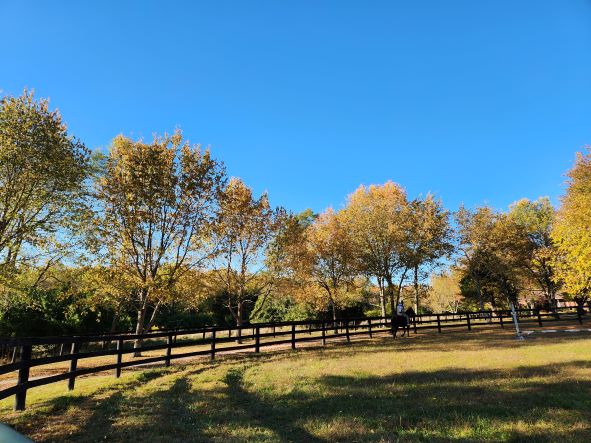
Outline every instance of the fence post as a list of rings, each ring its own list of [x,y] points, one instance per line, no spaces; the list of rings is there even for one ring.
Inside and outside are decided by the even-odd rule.
[[[468,330],[471,331],[470,314],[468,311],[466,314],[467,324]]]
[[[417,334],[417,317],[416,315],[412,317],[414,333]]]
[[[215,344],[216,338],[216,328],[212,329],[211,348],[211,352],[210,350],[211,356],[211,360],[215,360],[216,342]]]
[[[350,342],[349,327],[349,319],[345,320],[345,326],[346,336],[347,342]]]
[[[260,327],[258,326],[256,326],[255,331],[255,352],[258,353],[260,352]]]
[[[368,319],[368,328],[369,338],[372,338],[372,330],[371,319]]]
[[[442,332],[441,329],[440,314],[438,314],[436,315],[438,331],[440,333]]]
[[[117,342],[117,346],[116,363],[115,374],[116,378],[119,378],[121,374],[122,353],[123,347],[123,339],[119,339]]]
[[[21,411],[25,409],[25,406],[27,390],[26,383],[28,382],[30,367],[30,362],[32,351],[32,345],[23,345],[21,351],[20,366],[18,374],[18,379],[17,386],[20,386],[19,391],[17,391],[15,398],[14,411]]]
[[[291,333],[291,347],[292,349],[296,349],[296,327],[295,323],[292,324]]]
[[[325,345],[326,345],[326,324],[323,320],[322,325],[322,344]]]
[[[166,355],[165,366],[168,367],[170,366],[171,355],[172,351],[173,335],[174,334],[170,333],[169,334],[167,338],[167,344]]]
[[[76,376],[75,373],[77,366],[77,362],[78,360],[76,356],[77,355],[79,346],[77,342],[73,342],[71,346],[71,353],[72,357],[70,361],[70,366],[69,371],[70,375],[68,381],[68,390],[73,390],[75,385],[75,380]]]
[[[542,320],[540,310],[541,309],[537,309],[537,315],[538,323],[541,328],[542,325]]]

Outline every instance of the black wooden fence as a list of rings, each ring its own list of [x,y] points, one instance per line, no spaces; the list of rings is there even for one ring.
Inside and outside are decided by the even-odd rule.
[[[120,377],[123,368],[162,362],[168,367],[173,359],[204,356],[214,359],[217,354],[231,353],[249,350],[259,353],[262,347],[278,347],[289,345],[295,350],[297,343],[315,341],[324,344],[329,340],[339,339],[349,341],[354,336],[363,335],[371,338],[376,334],[390,333],[395,337],[399,326],[388,317],[366,317],[327,321],[304,321],[252,324],[240,327],[213,327],[194,329],[163,330],[140,335],[129,333],[73,336],[13,338],[0,338],[0,345],[12,350],[12,362],[0,366],[0,375],[17,372],[16,384],[0,390],[0,400],[15,395],[14,410],[24,410],[28,389],[61,381],[67,381],[68,390],[74,389],[76,378],[84,375],[113,370],[116,377]],[[511,310],[419,315],[411,319],[410,328],[416,333],[420,330],[437,329],[439,333],[448,328],[465,328],[469,330],[476,326],[512,326]],[[560,308],[552,312],[522,309],[517,311],[520,323],[534,323],[542,327],[547,321],[576,320],[582,325],[585,311],[575,308]],[[31,377],[31,368],[60,363],[69,362],[69,369],[49,376],[46,371],[41,376]],[[164,351],[156,355],[137,357],[125,362],[123,357],[136,353],[154,353],[154,351]],[[112,356],[114,361],[105,364],[104,359],[98,362],[87,359]],[[92,364],[86,367],[77,367],[80,361]],[[0,389],[3,382],[0,378]]]

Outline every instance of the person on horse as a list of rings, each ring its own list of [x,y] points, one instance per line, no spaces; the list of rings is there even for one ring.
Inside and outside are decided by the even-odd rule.
[[[400,300],[397,306],[396,313],[396,317],[397,329],[399,325],[402,327],[403,331],[402,337],[404,337],[408,331],[410,333],[410,326],[409,317],[407,313],[404,309],[404,304],[403,300]]]

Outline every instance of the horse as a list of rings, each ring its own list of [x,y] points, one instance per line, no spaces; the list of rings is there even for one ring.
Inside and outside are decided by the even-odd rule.
[[[408,333],[410,336],[410,320],[408,315],[404,314],[397,314],[392,318],[393,324],[393,334],[395,339],[399,327],[401,327],[403,331],[402,338]]]

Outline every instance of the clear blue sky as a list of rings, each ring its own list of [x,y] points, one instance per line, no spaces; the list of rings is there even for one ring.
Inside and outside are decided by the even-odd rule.
[[[268,189],[272,203],[298,211],[308,207],[318,211],[330,205],[338,207],[360,183],[382,183],[390,178],[406,187],[411,196],[433,191],[453,210],[462,202],[470,206],[487,202],[500,209],[519,198],[547,195],[555,200],[563,191],[564,173],[572,163],[575,152],[591,142],[591,0],[537,0],[275,1],[129,2],[125,1],[61,2],[1,0],[0,5],[0,88],[4,94],[18,94],[27,86],[60,109],[72,132],[91,148],[106,147],[116,134],[147,137],[180,126],[191,141],[211,145],[215,155],[226,161],[229,174],[241,177],[258,192]]]

